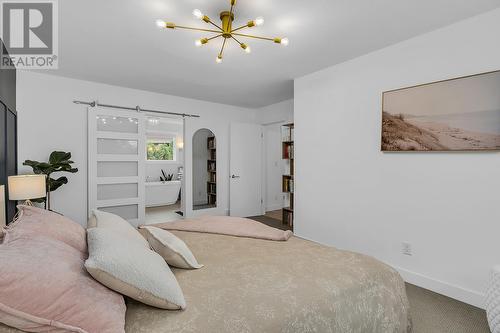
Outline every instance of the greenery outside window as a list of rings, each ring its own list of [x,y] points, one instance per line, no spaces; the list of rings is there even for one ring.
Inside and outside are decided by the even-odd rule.
[[[174,137],[169,139],[147,139],[147,161],[176,161],[176,156],[175,141]]]

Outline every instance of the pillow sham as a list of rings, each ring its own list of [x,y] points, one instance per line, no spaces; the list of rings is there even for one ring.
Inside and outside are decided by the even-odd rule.
[[[89,219],[87,229],[94,228],[94,227],[101,228],[107,228],[111,229],[127,238],[130,241],[149,249],[149,245],[146,239],[141,235],[137,229],[124,219],[117,215],[110,213],[105,212],[98,210],[93,210],[93,216]]]
[[[107,288],[96,281],[86,272],[84,266],[85,254],[60,240],[30,231],[24,233],[21,227],[26,228],[24,215],[14,225],[5,230],[4,239],[0,246],[0,322],[27,332],[43,332],[48,331],[90,333],[107,333],[124,332],[126,307],[123,296]]]
[[[130,242],[127,237],[120,233],[115,232],[112,228],[93,228],[87,230],[87,235],[89,251],[89,257],[85,263],[86,269],[95,279],[111,289],[145,304],[164,309],[172,310],[185,309],[186,303],[182,291],[174,275],[161,256],[149,249],[135,242]]]
[[[168,264],[175,267],[187,269],[198,269],[204,266],[199,264],[193,254],[185,243],[180,239],[168,231],[156,227],[148,226],[142,226],[141,229],[150,245],[153,250],[163,257]]]
[[[20,212],[19,218],[14,222],[5,227],[13,233],[21,233],[27,237],[44,236],[53,239],[61,241],[83,253],[87,253],[87,249],[86,234],[85,230],[81,225],[62,215],[43,209],[32,206],[19,205],[18,208]]]

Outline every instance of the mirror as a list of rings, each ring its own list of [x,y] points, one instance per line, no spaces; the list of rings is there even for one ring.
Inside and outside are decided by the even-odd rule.
[[[207,129],[199,129],[193,136],[192,151],[193,149],[193,210],[199,210],[217,207],[217,187],[216,142],[216,138],[213,132]]]

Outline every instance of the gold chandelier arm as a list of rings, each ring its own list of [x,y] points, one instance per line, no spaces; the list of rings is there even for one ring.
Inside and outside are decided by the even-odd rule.
[[[207,37],[207,41],[209,41],[220,37],[224,35],[223,34],[219,34],[212,37],[208,38]]]
[[[184,26],[175,25],[173,28],[176,29],[182,29],[198,31],[208,32],[219,33],[217,34],[221,33],[221,31],[210,29],[196,28]]]
[[[234,7],[236,4],[236,0],[231,0],[230,3],[231,4],[230,11],[230,16],[232,16],[234,8]]]
[[[242,43],[237,39],[233,36],[231,34],[231,38],[233,39],[241,46],[244,44]]]
[[[223,30],[221,27],[216,24],[210,19],[209,18],[207,23],[211,24],[217,28],[222,32]]]
[[[248,23],[244,25],[239,27],[232,30],[231,33],[233,33],[242,29],[247,28],[248,28]]]
[[[259,36],[250,35],[246,34],[236,33],[231,33],[234,35],[250,38],[265,40],[272,41],[274,42],[275,40],[275,38],[271,38]]]
[[[227,38],[224,38],[224,40],[220,51],[218,56],[221,60],[222,58],[224,49],[226,44]]]

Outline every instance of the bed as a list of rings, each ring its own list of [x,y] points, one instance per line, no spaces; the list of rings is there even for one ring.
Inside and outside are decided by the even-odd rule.
[[[173,269],[187,302],[187,309],[183,311],[168,311],[154,308],[132,300],[127,299],[126,332],[136,333],[145,332],[290,332],[411,332],[412,328],[404,282],[395,270],[371,257],[324,246],[293,236],[287,241],[275,241],[196,232],[171,231],[187,244],[203,267],[197,270]],[[0,332],[12,333],[20,331],[0,325]]]
[[[170,312],[152,308],[134,301],[127,301],[126,332],[354,332],[411,332],[411,322],[404,283],[396,271],[371,257],[324,246],[294,236],[286,242],[280,242],[192,232],[172,231],[180,238],[186,242],[204,268],[195,271],[176,269],[174,272],[183,290],[188,306],[184,312]]]

